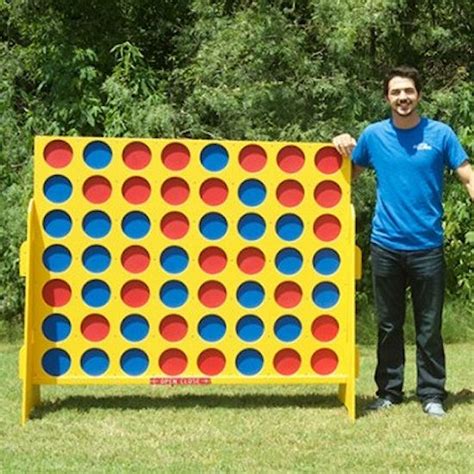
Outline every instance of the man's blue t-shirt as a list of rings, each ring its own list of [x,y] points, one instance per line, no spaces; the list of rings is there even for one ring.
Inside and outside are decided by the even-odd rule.
[[[364,130],[352,154],[352,162],[359,166],[373,168],[376,174],[377,186],[376,206],[372,229],[371,242],[388,249],[399,250],[421,250],[439,247],[443,244],[442,217],[443,174],[445,166],[455,170],[467,159],[467,155],[450,127],[442,123],[423,117],[415,128],[401,129],[395,127],[391,119],[384,120],[370,125]]]

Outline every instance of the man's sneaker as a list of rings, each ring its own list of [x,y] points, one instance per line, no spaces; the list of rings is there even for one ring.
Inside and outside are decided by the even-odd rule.
[[[438,400],[429,400],[423,403],[423,411],[428,415],[434,417],[443,417],[447,414],[446,413],[441,402]]]
[[[375,411],[388,409],[394,406],[394,403],[390,400],[386,398],[380,397],[379,396],[376,400],[369,405],[368,405],[367,409],[371,411]]]

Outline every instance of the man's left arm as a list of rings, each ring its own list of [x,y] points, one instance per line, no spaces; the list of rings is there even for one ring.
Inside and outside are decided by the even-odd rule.
[[[470,197],[473,202],[474,200],[474,172],[471,166],[467,160],[466,160],[456,169],[456,173],[461,181],[465,186]]]

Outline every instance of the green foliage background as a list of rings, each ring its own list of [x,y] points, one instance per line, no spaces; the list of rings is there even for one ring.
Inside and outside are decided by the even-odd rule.
[[[472,6],[470,0],[216,0],[100,0],[0,0],[0,336],[15,334],[21,326],[24,285],[18,275],[18,249],[26,234],[26,208],[31,195],[33,135],[43,134],[327,141],[344,130],[357,136],[369,122],[383,118],[388,113],[383,100],[381,82],[387,67],[403,63],[417,66],[425,77],[423,113],[451,124],[470,155],[474,149],[474,111]],[[473,208],[460,184],[449,174],[446,187],[445,225],[448,272],[448,303],[452,320],[447,339],[460,340],[473,335],[474,259]],[[368,172],[357,184],[353,195],[358,213],[358,240],[366,260],[374,193],[374,178]],[[358,294],[360,340],[369,341],[373,336],[369,266],[364,262],[365,273]]]

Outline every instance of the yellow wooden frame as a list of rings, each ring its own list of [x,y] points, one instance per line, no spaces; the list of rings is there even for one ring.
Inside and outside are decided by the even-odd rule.
[[[28,235],[21,248],[21,275],[26,277],[25,334],[20,354],[20,376],[23,381],[22,423],[26,422],[33,408],[40,403],[40,386],[46,384],[144,384],[156,377],[172,383],[203,378],[196,362],[199,352],[214,346],[224,353],[227,363],[222,373],[206,379],[214,384],[338,384],[339,397],[347,408],[351,419],[355,419],[355,381],[358,369],[358,355],[355,343],[355,278],[360,276],[360,252],[355,245],[355,215],[350,200],[351,165],[345,158],[340,170],[330,175],[322,173],[314,166],[314,157],[321,148],[332,146],[326,143],[299,143],[76,137],[41,137],[35,139],[34,194],[28,210]],[[316,316],[328,312],[317,308],[311,298],[311,290],[321,281],[333,282],[340,291],[339,302],[329,312],[339,322],[339,333],[333,341],[319,342],[311,335],[311,325]],[[101,276],[92,276],[81,264],[81,252],[92,243],[106,246],[112,255],[112,264]],[[99,310],[89,308],[81,299],[80,290],[85,281],[97,278],[105,280],[112,290],[111,302]],[[168,245],[179,245],[186,249],[190,258],[189,268],[182,275],[170,277],[159,265],[159,255]],[[102,209],[112,219],[112,231],[99,242],[88,237],[80,230],[83,215],[94,209]],[[152,258],[151,266],[140,275],[131,275],[120,265],[120,253],[128,246],[135,243],[147,248]],[[167,309],[157,296],[162,282],[176,278],[188,286],[190,298],[180,310]],[[121,218],[134,209],[148,214],[152,225],[150,233],[138,242],[128,239],[120,230]],[[120,322],[124,316],[135,312],[144,313],[150,324],[150,335],[141,342],[129,343],[120,334]],[[82,337],[80,326],[83,317],[93,311],[108,315],[111,332],[105,340],[93,343]],[[148,303],[137,311],[126,307],[120,298],[120,290],[125,281],[138,278],[149,286],[151,297]],[[52,275],[42,264],[42,251],[54,243],[60,243],[69,249],[73,257],[72,265],[59,275]],[[175,312],[185,315],[190,329],[185,340],[175,343],[164,340],[159,333],[158,324],[163,316]],[[92,175],[106,176],[112,184],[113,192],[109,200],[100,206],[89,203],[81,193],[82,183]],[[245,343],[238,338],[234,329],[237,319],[245,313],[259,314],[267,329],[261,340],[254,343]],[[265,218],[267,229],[265,235],[257,242],[244,242],[236,230],[238,218],[247,212],[257,212]],[[160,235],[159,224],[163,214],[177,210],[186,215],[190,222],[189,232],[182,240],[174,241]],[[62,278],[72,287],[72,299],[62,308],[51,308],[42,299],[42,286],[51,278]],[[196,262],[200,251],[211,244],[221,247],[228,256],[227,268],[218,275],[205,275]],[[221,241],[209,242],[200,235],[198,221],[206,212],[218,212],[225,216],[229,225],[228,233]],[[247,280],[256,280],[265,288],[266,296],[264,303],[256,310],[243,310],[234,297],[238,286]],[[259,179],[267,188],[267,200],[257,209],[247,208],[238,200],[237,189],[242,180],[252,178]],[[237,253],[245,246],[257,246],[265,252],[267,262],[262,272],[256,276],[242,274],[236,264]],[[199,318],[208,313],[218,313],[225,319],[228,330],[222,341],[210,343],[201,339],[196,329]],[[120,193],[122,183],[130,176],[142,176],[150,182],[152,194],[147,202],[138,206],[127,203]],[[286,213],[297,214],[303,221],[307,231],[295,242],[283,243],[272,230],[279,216]],[[216,310],[205,309],[196,296],[200,285],[206,280],[219,280],[226,286],[228,296],[226,302]],[[160,198],[160,188],[165,179],[178,175],[189,183],[191,192],[188,200],[180,206],[169,205]],[[72,330],[68,339],[52,343],[44,337],[41,326],[45,316],[57,311],[68,316]],[[71,232],[62,239],[50,238],[42,228],[43,217],[54,208],[69,212],[73,222]],[[188,367],[179,377],[168,377],[161,372],[157,362],[160,352],[172,347],[181,349],[188,357]],[[295,247],[302,253],[304,264],[301,271],[290,277],[281,276],[273,264],[274,255],[283,247]],[[294,343],[283,343],[272,334],[271,327],[278,316],[289,313],[298,316],[302,325],[302,334]],[[230,195],[226,202],[216,207],[207,206],[199,197],[199,185],[212,176],[226,181]],[[81,353],[92,347],[102,349],[109,355],[110,366],[104,375],[96,377],[85,375],[80,366]],[[276,284],[289,280],[297,282],[303,290],[303,301],[295,308],[289,311],[279,307],[272,297]],[[46,178],[59,174],[67,177],[73,185],[73,195],[63,204],[50,203],[42,193]],[[54,347],[65,349],[71,357],[71,366],[66,374],[55,378],[44,371],[40,362],[44,352]],[[255,347],[264,355],[265,365],[256,376],[244,376],[239,373],[232,362],[241,349]],[[87,166],[82,158],[85,147],[93,141],[102,141],[111,147],[113,158],[106,170],[93,170]],[[140,348],[148,355],[150,362],[147,372],[139,376],[129,376],[120,369],[120,355],[130,347]],[[229,153],[229,162],[224,170],[212,174],[201,166],[199,157],[202,150],[211,143],[220,143]],[[285,179],[299,180],[305,191],[305,197],[297,208],[283,208],[275,197],[277,185]],[[314,251],[328,246],[340,254],[340,268],[334,276],[319,276],[311,265]],[[71,146],[74,158],[66,168],[55,169],[48,165],[43,156],[44,148],[53,140],[63,140]],[[129,170],[122,160],[123,149],[136,140],[148,146],[153,158],[144,170]],[[328,213],[336,216],[343,226],[339,237],[332,242],[320,242],[312,232],[312,224],[317,217]],[[181,143],[189,149],[191,161],[181,172],[167,169],[160,158],[162,150],[170,143]],[[249,173],[239,166],[239,152],[249,144],[260,145],[267,154],[267,165],[261,172]],[[336,182],[342,190],[342,200],[332,209],[321,208],[313,198],[313,188],[326,179]],[[302,365],[296,374],[284,376],[276,372],[271,361],[277,351],[288,346],[298,351]],[[305,163],[300,171],[290,174],[284,172],[275,164],[278,151],[289,145],[297,146],[305,154]],[[318,348],[329,348],[337,354],[339,363],[334,373],[324,376],[314,373],[310,363],[311,356]]]

